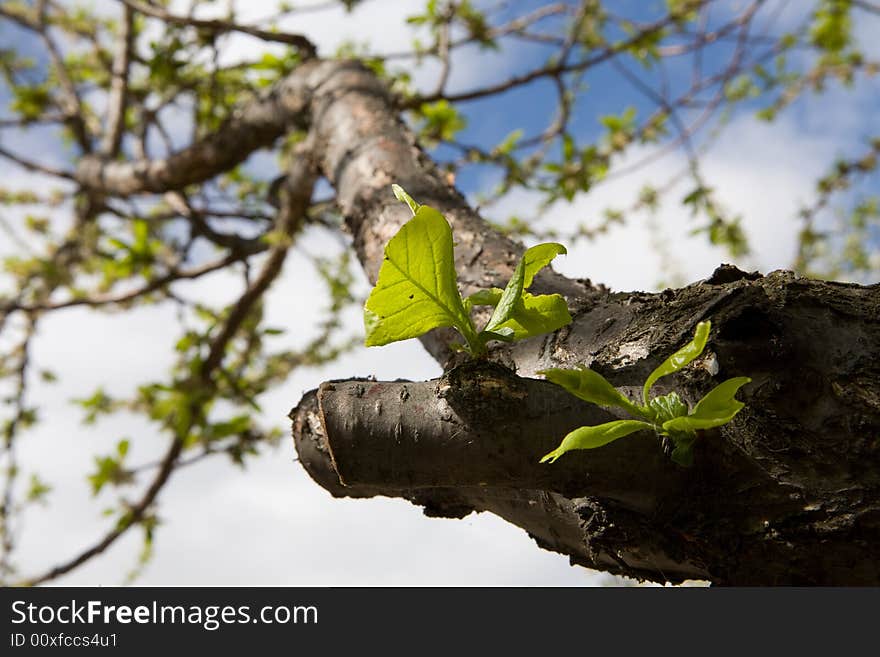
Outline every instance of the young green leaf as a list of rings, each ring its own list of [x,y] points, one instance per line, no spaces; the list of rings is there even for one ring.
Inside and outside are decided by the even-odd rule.
[[[554,368],[537,372],[548,380],[562,387],[572,394],[585,401],[602,406],[615,406],[623,408],[636,414],[641,414],[643,411],[613,387],[611,383],[598,373],[586,367],[575,369],[564,369]]]
[[[484,344],[490,340],[497,340],[505,342],[510,342],[515,339],[514,330],[508,327],[501,327],[494,331],[490,331],[484,330],[480,332],[479,337]]]
[[[530,287],[536,274],[545,267],[558,255],[568,253],[563,245],[556,243],[542,243],[526,250],[501,296],[496,298],[494,291],[474,303],[482,303],[495,306],[493,314],[485,328],[486,331],[493,331],[518,314],[521,318],[529,312],[520,301],[524,296],[524,291]],[[545,304],[539,311],[558,312],[559,308]],[[523,337],[549,332],[541,329],[539,333],[529,332]],[[567,305],[564,311],[567,317]],[[571,321],[569,315],[566,324]],[[552,330],[561,327],[556,325]],[[472,300],[477,295],[471,295]],[[562,321],[560,316],[557,321]],[[560,301],[565,301],[558,297]]]
[[[465,303],[471,306],[484,305],[496,306],[499,302],[503,293],[503,290],[496,288],[478,290],[476,293],[470,295],[465,299]]]
[[[711,326],[710,321],[704,321],[697,325],[694,339],[682,347],[668,358],[650,374],[644,385],[643,392],[643,404],[648,405],[650,389],[656,381],[662,377],[679,371],[701,354],[706,344]]]
[[[476,336],[457,287],[451,229],[443,216],[437,211],[427,206],[419,206],[413,218],[404,225],[385,247],[385,257],[380,270],[377,283],[366,302],[364,316],[367,346],[376,346],[419,336],[434,328],[453,326],[460,331],[470,345],[476,344]]]
[[[646,422],[635,420],[618,420],[595,426],[587,426],[581,427],[567,434],[557,449],[547,454],[542,458],[541,462],[553,462],[568,451],[576,449],[590,449],[600,447],[635,432],[645,429],[654,429],[653,425]]]
[[[395,184],[392,184],[392,190],[395,196],[398,200],[407,204],[410,208],[414,216],[416,214],[421,206],[399,185]]]
[[[428,206],[419,205],[398,185],[392,185],[395,196],[409,206],[415,215],[388,243],[377,283],[365,305],[364,317],[367,346],[376,346],[421,335],[434,328],[453,326],[465,337],[466,345],[462,348],[474,356],[484,355],[489,340],[511,341],[556,330],[572,321],[565,300],[559,295],[534,296],[525,292],[538,272],[566,249],[562,245],[553,243],[541,244],[526,250],[505,290],[495,288],[481,291],[463,300],[457,288],[451,230],[441,214]],[[494,310],[484,329],[478,333],[469,315],[474,305],[492,305]]]
[[[746,405],[733,397],[740,388],[752,380],[748,377],[736,377],[727,380],[717,386],[700,400],[689,415],[667,421],[663,425],[664,431],[692,431],[717,427],[728,422]]]
[[[493,313],[483,331],[490,332],[494,331],[512,317],[516,304],[521,298],[523,293],[525,276],[525,257],[523,257],[517,265],[509,282],[495,306]]]
[[[648,407],[652,421],[658,424],[662,424],[669,420],[687,415],[688,411],[688,407],[682,402],[678,394],[673,391],[666,395],[654,398],[649,402]]]
[[[572,322],[566,301],[559,294],[545,295],[535,295],[525,292],[514,308],[511,318],[501,326],[514,330],[514,339],[522,339],[552,332]]]
[[[565,300],[559,294],[547,295],[532,295],[528,292],[524,292],[521,299],[516,303],[510,318],[493,332],[497,332],[502,329],[509,329],[513,331],[513,339],[517,340],[549,333],[569,324],[572,320]],[[469,308],[476,305],[498,305],[503,291],[495,288],[485,290],[481,290],[465,299],[465,307]]]
[[[556,243],[542,243],[528,249],[523,255],[524,269],[524,281],[523,288],[528,289],[531,285],[536,274],[551,262],[558,255],[567,255],[567,250],[562,244]]]
[[[469,309],[476,305],[490,305],[495,307],[493,314],[483,331],[497,333],[501,329],[512,329],[514,339],[522,339],[554,331],[570,323],[571,319],[566,302],[560,295],[533,295],[525,291],[531,285],[537,272],[550,263],[557,255],[567,253],[565,247],[556,243],[543,243],[530,248],[525,252],[505,290],[495,288],[478,291],[465,300],[465,307]],[[481,340],[495,339],[481,334]]]

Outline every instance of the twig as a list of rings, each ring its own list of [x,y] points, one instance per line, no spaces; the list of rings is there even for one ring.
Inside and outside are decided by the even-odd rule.
[[[128,5],[123,8],[123,18],[112,68],[112,79],[109,96],[107,116],[107,126],[101,146],[102,155],[112,157],[118,154],[124,127],[124,121],[128,92],[128,76],[131,60],[133,41],[133,11]]]
[[[160,7],[137,0],[118,0],[127,6],[141,13],[164,21],[171,24],[184,25],[210,31],[217,34],[222,34],[228,32],[237,32],[249,35],[265,41],[283,43],[296,47],[305,59],[316,57],[317,53],[315,45],[304,35],[264,30],[256,27],[237,24],[231,21],[216,19],[197,19],[192,17],[176,15]]]

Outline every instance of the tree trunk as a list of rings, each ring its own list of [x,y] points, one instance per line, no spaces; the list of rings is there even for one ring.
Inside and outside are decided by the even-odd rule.
[[[658,294],[613,294],[584,280],[571,280],[548,270],[537,278],[532,291],[564,295],[575,321],[555,334],[495,348],[488,363],[460,363],[450,356],[450,331],[435,330],[421,341],[448,370],[440,380],[420,383],[357,381],[327,383],[306,396],[291,413],[296,447],[304,466],[317,482],[337,496],[399,495],[424,506],[427,514],[460,517],[472,511],[490,511],[527,530],[542,547],[568,554],[574,563],[643,579],[676,582],[693,577],[721,584],[880,584],[880,288],[805,280],[783,271],[763,277],[721,266],[709,280]],[[307,127],[321,171],[331,181],[367,275],[375,281],[385,245],[410,214],[389,192],[394,181],[448,217],[456,238],[456,266],[464,292],[505,284],[523,247],[490,229],[420,149],[398,115],[396,103],[378,79],[358,63],[315,61],[301,65],[276,89],[244,109],[222,134],[224,144],[254,124],[259,133],[224,159],[246,157],[243,151],[264,145],[291,126]],[[638,391],[650,370],[692,336],[695,324],[710,318],[714,327],[704,357],[669,382],[690,404],[726,377],[745,375],[753,379],[738,395],[748,405],[728,426],[704,434],[697,443],[693,468],[680,468],[665,456],[663,442],[648,434],[637,434],[600,449],[569,453],[552,466],[536,462],[572,428],[612,418],[606,411],[581,402],[548,383],[528,377],[544,367],[588,364],[626,392]],[[85,161],[80,171],[83,182],[123,194],[208,177],[217,166],[212,153],[224,145],[205,140],[180,159],[129,165]]]

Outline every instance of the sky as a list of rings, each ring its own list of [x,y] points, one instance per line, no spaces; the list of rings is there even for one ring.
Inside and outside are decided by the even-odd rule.
[[[458,585],[595,586],[621,583],[609,576],[569,565],[567,557],[539,549],[523,531],[485,512],[459,520],[428,519],[412,504],[394,499],[336,500],[315,484],[298,464],[289,438],[239,469],[218,458],[178,471],[161,495],[160,525],[154,557],[136,582],[146,585]],[[63,378],[51,387],[35,381],[34,401],[44,407],[43,421],[20,441],[20,460],[54,486],[49,505],[27,515],[16,560],[25,575],[65,559],[90,544],[107,526],[99,511],[114,498],[110,491],[93,500],[84,474],[92,469],[94,455],[108,452],[120,437],[132,438],[132,462],[154,459],[166,445],[150,425],[133,415],[119,414],[88,427],[81,424],[82,412],[69,402],[101,386],[122,394],[167,372],[178,332],[172,307],[158,307],[111,314],[69,309],[44,319],[33,353],[37,366],[49,366]],[[833,157],[858,144],[868,134],[878,107],[877,84],[846,92],[835,87],[823,96],[797,106],[769,126],[744,113],[735,114],[705,158],[706,172],[724,205],[741,215],[754,252],[736,264],[765,272],[789,266],[794,256],[797,208],[811,197],[815,181]],[[553,265],[567,275],[590,278],[617,290],[653,290],[664,277],[656,234],[663,233],[665,246],[678,255],[675,273],[686,283],[705,278],[722,262],[733,262],[726,253],[689,234],[693,224],[677,201],[689,190],[682,186],[670,195],[654,218],[636,214],[595,242],[579,243]],[[287,429],[286,414],[305,392],[327,379],[366,376],[420,380],[437,377],[442,371],[415,340],[379,348],[358,348],[328,366],[297,369],[288,381],[260,399],[264,418]],[[322,287],[308,261],[310,255],[338,253],[340,242],[318,229],[301,239],[267,299],[268,324],[290,328],[278,345],[304,345],[314,330],[310,323],[324,305]],[[407,49],[413,34],[403,19],[420,4],[412,0],[379,0],[349,13],[308,14],[285,26],[306,33],[326,55],[346,39],[367,40],[384,53]],[[604,207],[631,200],[644,183],[667,176],[685,165],[682,155],[673,153],[632,175],[613,179],[570,204],[560,203],[548,213],[555,224],[566,227],[599,216]],[[462,138],[504,136],[517,126],[541,126],[547,112],[532,90],[466,106],[469,125]],[[522,69],[541,53],[521,48],[485,55],[470,49],[453,66],[452,90],[464,90]],[[55,583],[119,585],[135,562],[141,536],[133,531],[101,557]],[[626,104],[633,92],[600,71],[577,118],[584,141],[598,134],[598,115]],[[233,300],[240,281],[230,273],[219,273],[179,287],[186,297],[219,304]],[[491,209],[496,219],[535,207],[538,199],[525,192],[513,192]],[[264,46],[245,36],[231,39],[223,55],[232,62]],[[476,171],[458,184],[473,200],[494,181],[490,173]],[[273,3],[251,0],[237,3],[242,21],[268,14]],[[40,180],[0,161],[5,184],[40,185]],[[26,145],[54,158],[39,133],[30,133]],[[415,75],[418,87],[430,85],[437,68],[429,65]],[[272,159],[261,155],[248,164],[258,171]],[[15,251],[15,245],[0,240],[0,256]],[[361,317],[352,311],[347,323],[357,331]],[[639,159],[646,151],[634,151],[618,167]],[[357,291],[365,294],[369,286],[361,275]],[[872,25],[858,26],[867,35]]]

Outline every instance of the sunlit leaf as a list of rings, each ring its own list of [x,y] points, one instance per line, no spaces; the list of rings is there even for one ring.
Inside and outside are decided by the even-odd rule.
[[[567,434],[557,449],[542,457],[541,462],[553,462],[566,452],[577,449],[591,449],[603,446],[618,439],[644,429],[654,429],[653,425],[646,422],[635,420],[618,420],[595,426],[587,426],[581,427]]]
[[[717,386],[701,399],[689,415],[667,421],[663,425],[664,431],[692,431],[717,427],[727,423],[746,405],[733,397],[741,387],[752,380],[748,377],[736,377],[727,380]]]
[[[710,321],[704,321],[697,325],[694,338],[668,358],[650,374],[644,385],[643,392],[643,403],[647,405],[649,401],[649,392],[654,383],[662,377],[679,371],[701,354],[707,342],[711,326]]]
[[[543,243],[527,249],[523,256],[524,268],[524,280],[523,287],[527,290],[531,285],[536,274],[554,260],[557,255],[567,255],[567,250],[562,244],[549,242],[550,243]]]
[[[556,243],[543,243],[527,249],[517,266],[511,279],[504,291],[493,288],[489,290],[482,290],[467,298],[468,305],[491,305],[496,307],[484,331],[497,333],[499,329],[512,330],[513,339],[522,339],[539,335],[554,331],[572,322],[565,300],[559,295],[532,295],[525,291],[532,283],[536,274],[553,260],[557,255],[566,253],[565,247]],[[481,339],[486,339],[485,335],[481,334]]]
[[[467,337],[473,332],[457,286],[451,229],[443,216],[436,210],[427,206],[419,206],[414,217],[401,228],[385,247],[385,256],[379,274],[377,283],[366,302],[364,316],[367,346],[376,346],[419,336],[434,328],[454,326]]]
[[[501,295],[491,317],[484,330],[490,332],[494,331],[505,322],[512,317],[516,304],[521,298],[523,293],[525,276],[525,258],[522,258],[517,265],[511,278]]]
[[[642,411],[637,407],[600,374],[588,368],[584,367],[577,369],[563,369],[555,368],[537,372],[544,376],[550,381],[562,387],[572,394],[585,401],[602,406],[617,406],[638,414]]]

